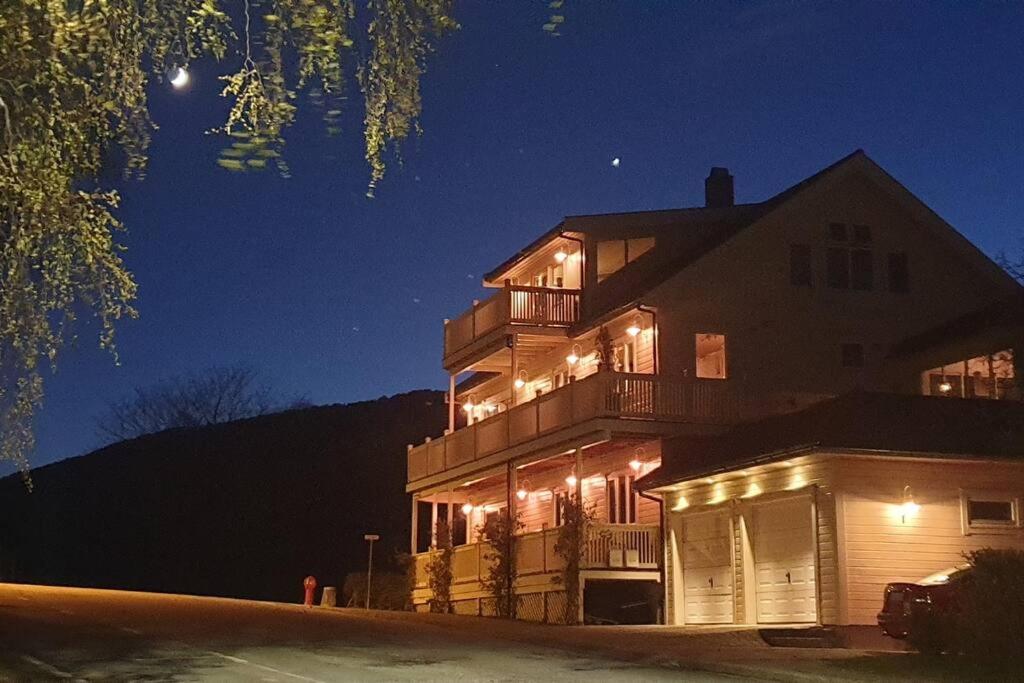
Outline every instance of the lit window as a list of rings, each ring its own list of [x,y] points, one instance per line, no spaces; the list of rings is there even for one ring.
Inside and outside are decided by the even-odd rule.
[[[597,276],[598,282],[602,281],[625,266],[626,262],[626,245],[625,241],[620,240],[598,241],[597,248]]]
[[[642,237],[625,240],[605,240],[597,243],[597,276],[599,283],[625,266],[626,264],[635,260],[655,246],[655,237]]]
[[[630,341],[615,347],[613,351],[614,369],[618,372],[631,373],[636,372],[636,348],[634,343]]]
[[[724,334],[704,333],[697,333],[696,338],[696,374],[697,378],[726,379],[726,340]]]

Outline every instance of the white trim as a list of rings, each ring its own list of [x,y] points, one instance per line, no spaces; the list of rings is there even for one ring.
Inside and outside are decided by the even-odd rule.
[[[1021,499],[1019,495],[1003,491],[981,490],[973,489],[967,490],[960,488],[959,494],[961,526],[962,536],[993,534],[1014,534],[1020,531],[1022,527],[1021,510]],[[981,502],[997,502],[1010,504],[1012,521],[1008,523],[1002,523],[994,521],[982,521],[971,524],[969,514],[969,505],[970,501]]]

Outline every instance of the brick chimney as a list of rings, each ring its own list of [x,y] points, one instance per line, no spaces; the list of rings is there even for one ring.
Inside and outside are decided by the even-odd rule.
[[[734,187],[733,176],[729,174],[728,169],[723,167],[713,167],[705,181],[705,206],[709,208],[719,208],[734,206]]]

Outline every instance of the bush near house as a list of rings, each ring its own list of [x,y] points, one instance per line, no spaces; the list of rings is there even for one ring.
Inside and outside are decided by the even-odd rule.
[[[966,555],[972,569],[963,579],[951,609],[941,612],[923,614],[912,624],[910,643],[921,652],[940,652],[959,653],[986,665],[1005,669],[1009,667],[1024,669],[1021,654],[1024,650],[1024,551],[984,549]]]

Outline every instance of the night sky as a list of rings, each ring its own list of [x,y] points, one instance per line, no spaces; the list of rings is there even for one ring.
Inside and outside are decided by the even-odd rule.
[[[319,116],[309,108],[293,131],[286,153],[293,175],[228,173],[214,163],[223,141],[203,134],[226,117],[213,64],[197,64],[187,94],[154,84],[151,105],[158,124],[147,179],[123,185],[128,264],[140,283],[140,319],[121,324],[121,367],[96,347],[96,323],[82,319],[77,342],[63,354],[38,422],[35,466],[100,446],[93,421],[106,402],[164,377],[216,365],[247,362],[281,393],[321,404],[368,399],[417,388],[447,386],[440,364],[443,317],[456,317],[481,293],[480,276],[568,214],[669,208],[703,204],[703,179],[712,165],[727,165],[735,176],[737,202],[759,201],[860,147],[990,255],[1013,245],[1024,210],[1024,5],[1017,3],[797,3],[567,2],[562,37],[551,38],[541,29],[549,13],[544,2],[456,2],[460,31],[440,42],[424,79],[423,137],[404,146],[404,167],[393,164],[374,200],[365,198],[368,169],[363,160],[360,98],[353,85],[344,135],[327,139]]]

